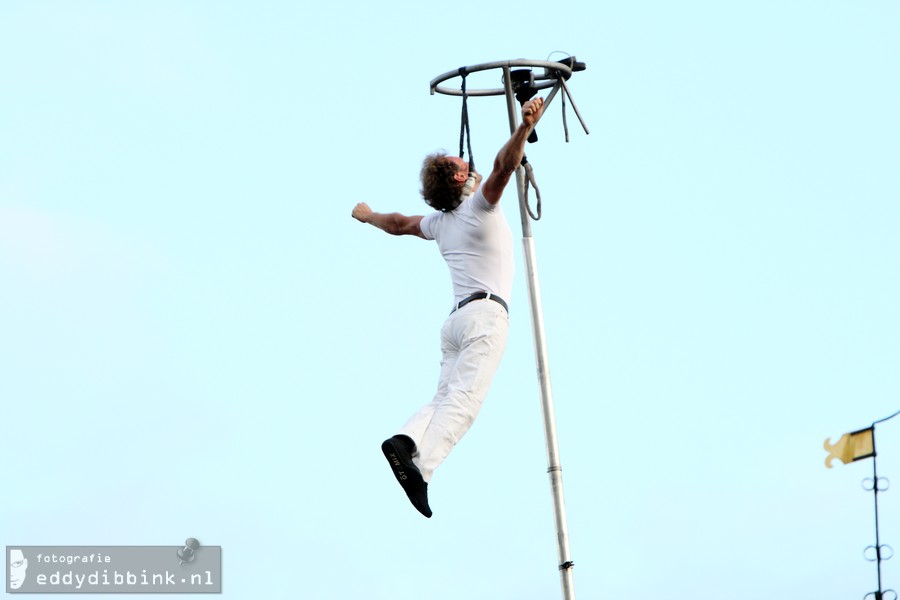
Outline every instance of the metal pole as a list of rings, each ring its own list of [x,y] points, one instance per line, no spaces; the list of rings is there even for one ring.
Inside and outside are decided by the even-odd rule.
[[[550,480],[555,514],[555,520],[558,543],[558,554],[563,600],[574,600],[573,564],[570,554],[560,462],[543,320],[534,243],[526,204],[525,189],[525,167],[519,166],[516,171],[516,179],[523,233],[523,247],[526,264],[526,271],[536,353],[537,371],[540,384],[548,463],[548,472]],[[510,69],[507,65],[503,67],[506,97],[509,114],[510,132],[514,133],[518,125],[517,108],[511,84]]]
[[[873,489],[874,503],[875,525],[875,550],[877,573],[877,579],[878,589],[876,593],[876,600],[882,600],[883,596],[882,577],[881,565],[882,561],[879,526],[878,503],[879,482],[877,472],[877,452],[875,452],[875,447],[874,424],[872,436],[873,440]]]

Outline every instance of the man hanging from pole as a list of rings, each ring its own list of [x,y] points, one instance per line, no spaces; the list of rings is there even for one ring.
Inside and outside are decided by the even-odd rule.
[[[496,156],[491,173],[483,180],[463,159],[438,153],[426,157],[421,171],[422,193],[426,203],[436,211],[425,216],[405,216],[398,213],[376,213],[365,203],[359,203],[352,209],[352,216],[360,222],[371,224],[392,235],[411,235],[435,241],[449,268],[454,292],[454,305],[441,330],[441,369],[437,391],[432,401],[415,413],[396,434],[382,443],[382,450],[395,476],[416,509],[426,517],[432,517],[426,490],[434,471],[468,430],[477,416],[505,349],[508,330],[508,305],[513,281],[513,249],[512,234],[499,202],[506,186],[523,159],[525,142],[542,116],[544,98],[536,97],[522,105],[522,122]]]

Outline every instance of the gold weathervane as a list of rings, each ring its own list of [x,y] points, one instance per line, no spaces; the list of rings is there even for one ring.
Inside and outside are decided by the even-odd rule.
[[[862,459],[875,456],[874,441],[874,426],[868,428],[845,434],[834,444],[830,444],[830,438],[826,439],[823,445],[825,450],[830,454],[825,459],[826,468],[832,468],[832,460],[837,459],[845,464]]]

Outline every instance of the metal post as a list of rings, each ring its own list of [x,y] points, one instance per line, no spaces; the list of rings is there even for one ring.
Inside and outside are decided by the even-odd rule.
[[[555,514],[555,520],[558,543],[558,554],[563,600],[574,600],[573,564],[570,554],[559,452],[547,354],[534,242],[526,204],[525,172],[524,167],[519,166],[516,171],[516,178],[523,234],[523,245],[536,355],[537,371],[540,384],[548,463],[548,472],[550,480]],[[510,132],[514,133],[518,125],[518,111],[511,84],[510,67],[506,64],[503,68],[505,87],[505,93],[509,114]]]
[[[876,421],[872,423],[872,463],[873,467],[872,488],[874,503],[875,531],[875,543],[874,547],[876,567],[878,591],[867,593],[865,597],[873,596],[875,600],[884,600],[889,592],[893,594],[893,598],[896,600],[898,594],[892,589],[883,590],[882,579],[882,562],[889,559],[893,556],[893,549],[888,545],[880,543],[878,499],[879,492],[888,490],[889,482],[887,478],[879,478],[877,468],[877,452],[875,436],[875,426],[897,416],[900,410],[887,417]],[[884,557],[883,549],[888,549],[891,553]],[[863,480],[864,488],[867,480]],[[884,481],[884,488],[880,487]]]
[[[877,578],[878,590],[876,594],[876,600],[882,600],[883,594],[881,565],[882,559],[879,526],[878,503],[879,481],[877,473],[877,451],[873,456],[873,489],[874,503],[875,525],[875,549],[877,572]],[[874,426],[873,427],[873,452],[875,449]]]

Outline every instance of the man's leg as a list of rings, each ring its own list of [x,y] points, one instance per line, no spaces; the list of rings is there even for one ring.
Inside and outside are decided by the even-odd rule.
[[[508,316],[503,308],[494,302],[476,302],[470,304],[473,310],[458,311],[446,321],[442,330],[442,365],[437,392],[432,401],[414,414],[403,427],[400,434],[383,443],[383,450],[397,478],[413,505],[425,516],[431,517],[427,499],[427,485],[433,473],[471,426],[480,409],[505,349],[508,332]]]
[[[508,332],[508,316],[503,308],[495,302],[479,301],[469,304],[451,317],[445,327],[448,338],[446,342],[450,352],[446,353],[439,390],[444,389],[427,408],[431,411],[430,421],[421,436],[416,439],[418,454],[414,460],[426,482],[430,480],[433,473],[471,426],[480,410],[505,349]],[[455,355],[455,360],[447,361],[448,354]]]
[[[455,349],[448,344],[448,320],[441,329],[441,349],[442,353],[441,370],[436,394],[430,403],[425,405],[410,418],[398,434],[382,443],[382,450],[401,486],[416,509],[430,519],[432,513],[427,498],[427,480],[423,478],[415,459],[418,455],[417,444],[423,437],[431,421],[435,411],[446,394],[450,374],[455,364],[457,353]]]
[[[418,445],[424,437],[425,433],[433,418],[435,412],[447,395],[450,378],[455,367],[458,356],[458,349],[456,343],[451,343],[449,334],[450,326],[449,319],[441,329],[441,348],[442,358],[437,390],[431,402],[423,406],[407,420],[399,432],[409,437]],[[417,456],[418,452],[412,455]]]

